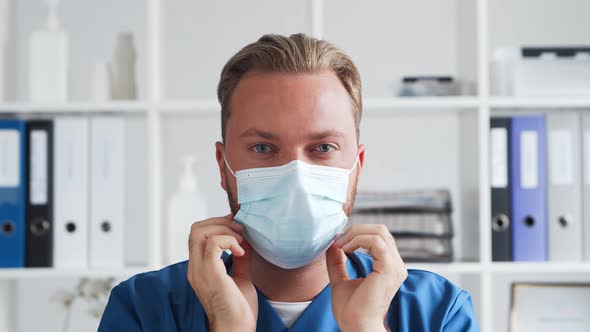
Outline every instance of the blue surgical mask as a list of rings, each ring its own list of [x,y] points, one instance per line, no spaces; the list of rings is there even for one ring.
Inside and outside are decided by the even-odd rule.
[[[258,254],[270,263],[285,269],[293,269],[307,265],[324,253],[332,243],[336,235],[345,228],[348,218],[343,210],[343,205],[346,201],[349,175],[357,165],[358,157],[352,169],[346,169],[308,164],[298,160],[294,160],[282,166],[246,169],[234,172],[223,155],[225,162],[230,171],[237,178],[237,196],[240,209],[233,219],[245,227],[244,236]]]

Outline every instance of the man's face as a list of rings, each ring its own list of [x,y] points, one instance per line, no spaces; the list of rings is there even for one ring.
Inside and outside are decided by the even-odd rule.
[[[234,214],[239,210],[236,194],[236,180],[224,163],[223,154],[225,149],[227,161],[234,171],[245,169],[283,165],[294,160],[300,160],[307,163],[349,169],[353,167],[358,156],[360,162],[350,175],[347,200],[342,209],[350,216],[360,172],[364,161],[364,147],[357,142],[352,100],[334,72],[308,74],[248,72],[242,77],[234,91],[230,102],[231,114],[226,124],[225,146],[221,142],[216,142],[216,157],[221,175],[221,186],[227,191],[231,209]]]

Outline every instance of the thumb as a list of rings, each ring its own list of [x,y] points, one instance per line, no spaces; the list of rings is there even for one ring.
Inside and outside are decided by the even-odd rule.
[[[350,280],[346,270],[346,256],[343,250],[339,248],[332,244],[328,250],[326,256],[326,260],[328,273],[330,282],[333,286],[343,281]]]
[[[242,241],[241,245],[244,250],[244,255],[240,256],[233,256],[233,272],[232,276],[238,278],[243,279],[250,280],[250,269],[252,253],[252,248],[247,241]]]

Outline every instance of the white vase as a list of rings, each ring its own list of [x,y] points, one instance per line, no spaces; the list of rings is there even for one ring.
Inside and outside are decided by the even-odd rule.
[[[118,34],[112,66],[112,92],[111,94],[113,99],[120,100],[137,99],[137,93],[135,76],[136,52],[132,33],[127,32],[123,32]]]

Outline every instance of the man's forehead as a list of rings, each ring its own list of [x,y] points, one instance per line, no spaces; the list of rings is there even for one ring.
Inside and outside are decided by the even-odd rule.
[[[233,91],[230,104],[232,110],[250,106],[263,106],[267,104],[281,104],[286,108],[291,106],[295,107],[300,105],[315,106],[321,106],[322,102],[337,106],[336,102],[352,108],[352,102],[346,90],[337,76],[334,72],[328,71],[313,73],[260,72],[255,71],[244,74]]]
[[[231,102],[231,115],[228,122],[228,134],[236,136],[251,136],[256,135],[262,137],[276,136],[280,132],[296,130],[305,132],[305,135],[317,137],[330,135],[334,136],[345,135],[354,125],[354,119],[351,100],[335,73],[326,72],[313,74],[269,73],[254,72],[246,74],[242,79],[234,91]]]

